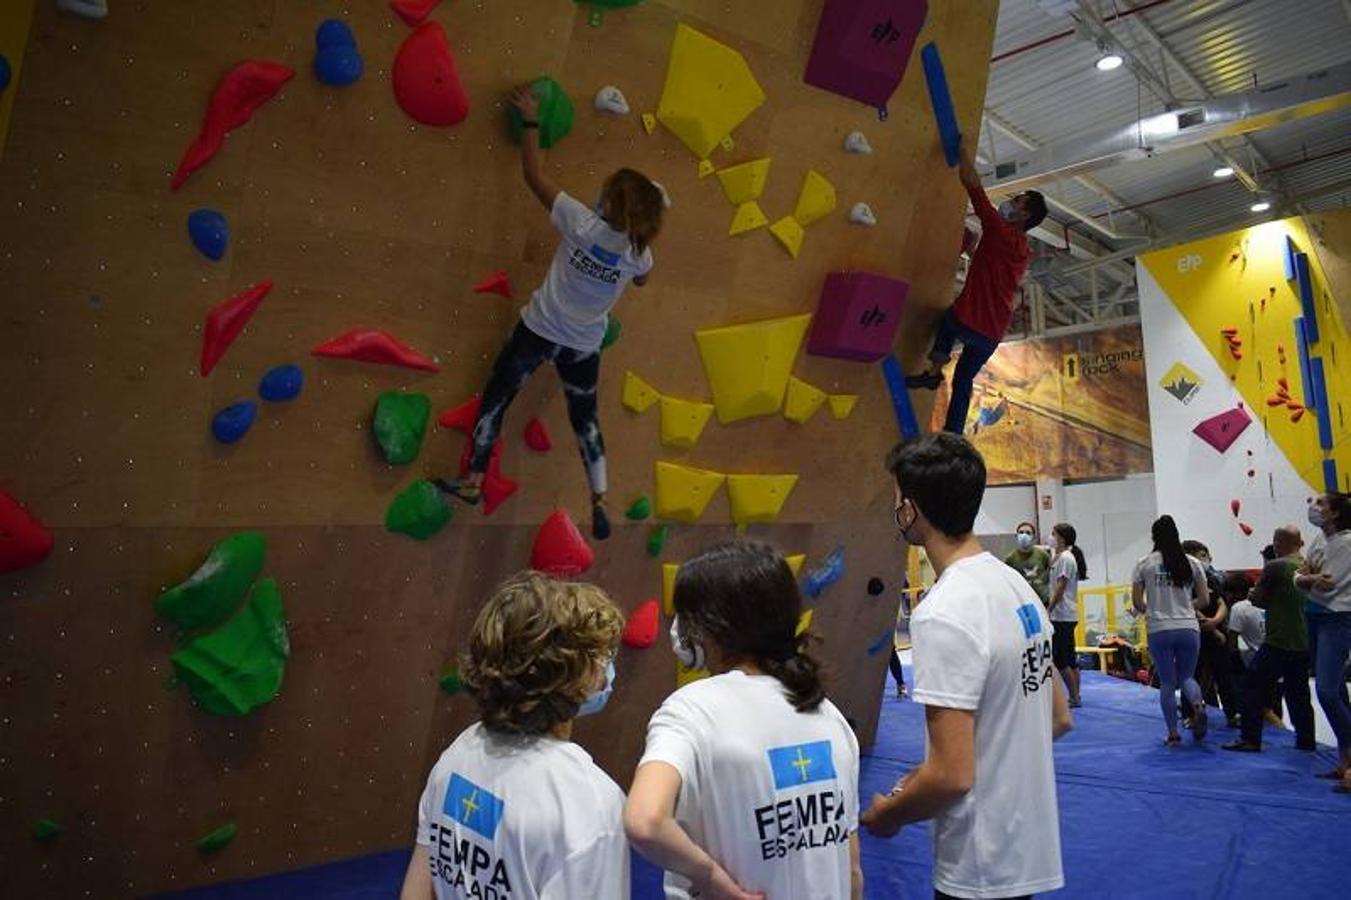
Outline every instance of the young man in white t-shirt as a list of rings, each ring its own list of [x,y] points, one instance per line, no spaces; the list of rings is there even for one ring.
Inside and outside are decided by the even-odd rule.
[[[614,680],[613,660],[622,627],[622,615],[598,587],[554,581],[536,573],[527,573],[504,584],[482,610],[474,625],[462,678],[480,707],[481,719],[459,735],[433,768],[419,805],[416,845],[404,882],[400,900],[594,900],[628,900],[630,889],[628,844],[622,829],[623,792],[570,737],[573,717],[598,712],[608,699]]]
[[[895,522],[908,543],[923,545],[940,578],[912,616],[914,700],[926,706],[926,759],[886,796],[877,795],[860,821],[874,834],[889,838],[905,824],[933,818],[935,896],[992,899],[1022,897],[1064,886],[1051,742],[1073,725],[1064,686],[1053,664],[1050,622],[1040,599],[1020,574],[984,551],[971,532],[985,487],[986,469],[978,452],[960,436],[939,432],[903,443],[892,450],[886,465],[895,478]]]

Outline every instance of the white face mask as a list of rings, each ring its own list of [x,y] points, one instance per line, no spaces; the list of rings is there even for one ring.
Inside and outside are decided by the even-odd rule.
[[[580,706],[577,713],[578,717],[592,715],[601,711],[605,706],[612,693],[616,677],[613,659],[606,664],[604,685],[598,690],[589,695]]]
[[[699,644],[685,640],[681,637],[678,616],[673,618],[669,632],[672,648],[678,660],[689,669],[701,669],[706,668],[706,659],[703,647]]]
[[[1010,199],[1002,202],[997,209],[1002,221],[1009,222],[1016,211],[1013,201]]]
[[[1033,544],[1033,536],[1028,533],[1019,532],[1016,537],[1017,546],[1024,551],[1029,550]]]
[[[1315,526],[1321,528],[1323,524],[1323,516],[1321,508],[1315,504],[1310,504],[1307,508],[1307,513],[1308,521]]]

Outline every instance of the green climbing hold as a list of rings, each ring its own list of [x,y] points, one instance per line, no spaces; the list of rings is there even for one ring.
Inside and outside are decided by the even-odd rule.
[[[385,521],[387,530],[407,535],[418,540],[426,540],[442,529],[452,519],[453,511],[442,491],[429,481],[420,479],[398,494],[388,508]]]
[[[180,682],[187,685],[197,705],[211,714],[241,716],[275,698],[279,692],[289,650],[289,642],[280,593],[275,580],[266,577],[254,585],[243,608],[225,624],[208,634],[194,639],[170,658]]]
[[[649,536],[646,549],[649,556],[655,558],[662,553],[669,536],[669,525],[662,524],[654,527]]]
[[[607,325],[600,348],[601,350],[605,350],[617,342],[621,335],[622,327],[620,320],[613,316],[609,316],[607,320]]]
[[[204,853],[208,853],[217,851],[233,841],[238,833],[238,827],[233,823],[228,823],[199,838],[196,844],[197,848]]]
[[[547,150],[568,134],[573,124],[574,110],[572,102],[560,84],[548,75],[537,78],[531,85],[531,90],[539,101],[538,117],[540,146]],[[514,105],[508,105],[508,115],[510,132],[514,141],[519,144],[523,131],[521,115]]]
[[[630,505],[625,514],[626,518],[633,521],[642,521],[650,517],[651,513],[651,504],[649,499],[645,496],[641,496]]]
[[[173,622],[183,631],[194,631],[214,626],[228,619],[236,610],[263,567],[267,544],[259,532],[246,531],[234,534],[218,542],[212,549],[205,562],[185,581],[161,594],[155,601],[156,612]]]
[[[449,695],[454,695],[460,692],[463,688],[463,682],[458,667],[452,663],[444,670],[439,679],[439,683],[442,690]]]
[[[375,409],[373,419],[373,432],[387,462],[391,465],[403,465],[413,462],[419,453],[430,415],[431,405],[429,397],[425,394],[396,391],[387,391],[380,394]]]
[[[43,818],[37,821],[34,826],[32,832],[33,839],[40,841],[46,841],[54,838],[62,834],[64,830],[60,824],[51,819]]]

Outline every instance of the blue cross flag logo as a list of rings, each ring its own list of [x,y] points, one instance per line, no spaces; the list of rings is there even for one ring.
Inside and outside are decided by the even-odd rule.
[[[823,740],[806,744],[772,748],[767,751],[776,790],[783,790],[815,782],[836,779],[830,740]]]
[[[443,805],[443,813],[456,822],[473,830],[488,840],[493,840],[504,811],[504,800],[453,772]]]
[[[1037,608],[1031,604],[1024,604],[1017,609],[1017,613],[1021,621],[1026,638],[1031,638],[1041,632],[1042,628]]]
[[[593,244],[590,250],[591,255],[603,263],[610,266],[617,266],[620,260],[620,254],[609,251],[597,244]]]

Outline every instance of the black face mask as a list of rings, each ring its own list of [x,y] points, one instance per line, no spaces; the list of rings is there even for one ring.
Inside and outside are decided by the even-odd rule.
[[[909,530],[914,527],[918,518],[918,513],[913,501],[910,501],[911,508],[916,510],[915,514],[910,520],[908,524],[902,524],[901,516],[901,512],[907,498],[902,498],[901,504],[894,508],[893,518],[896,526],[901,536],[908,543],[913,545],[917,543],[908,534]]]

